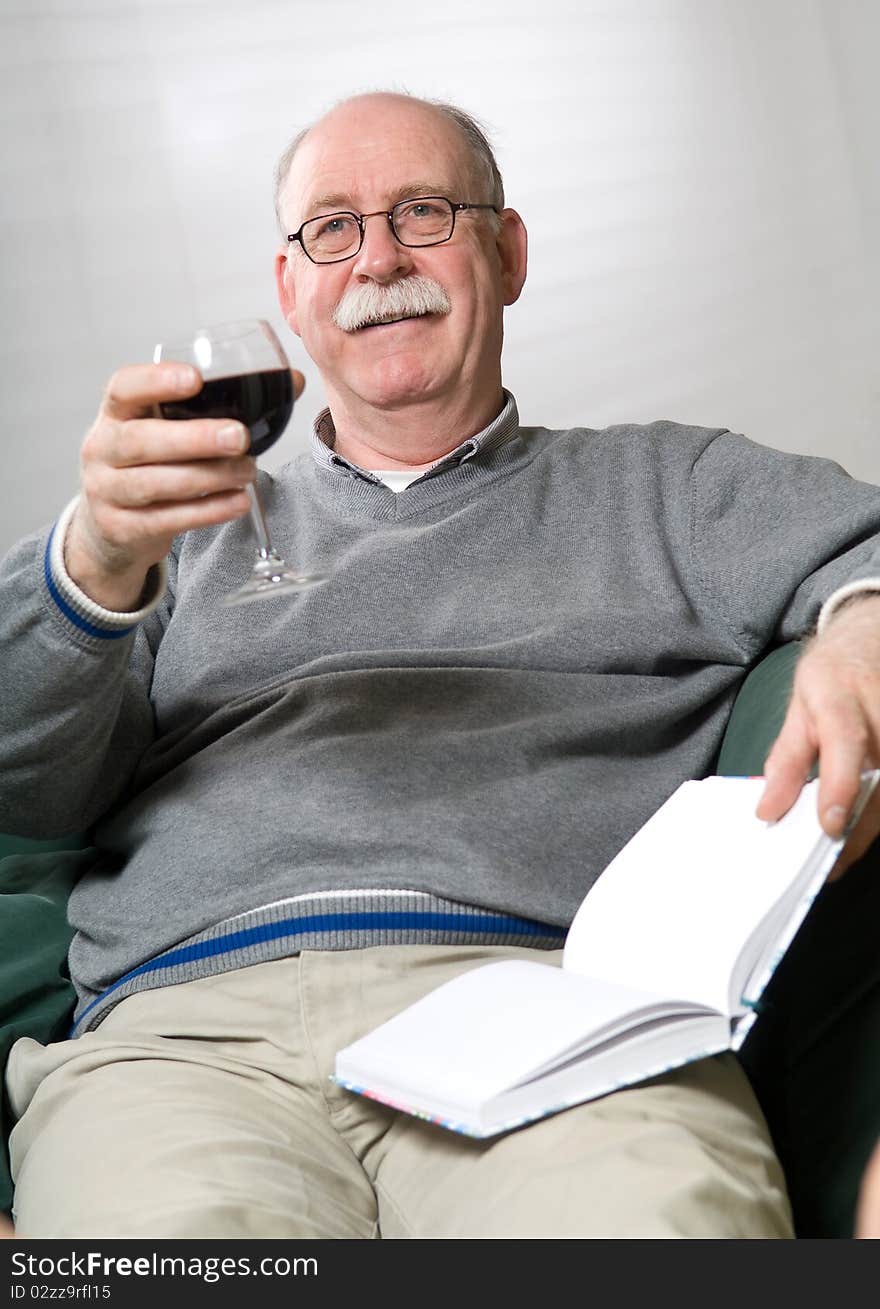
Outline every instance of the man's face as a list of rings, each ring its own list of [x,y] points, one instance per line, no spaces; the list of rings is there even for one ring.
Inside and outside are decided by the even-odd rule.
[[[391,409],[498,385],[502,334],[502,307],[518,298],[525,274],[524,230],[517,216],[507,217],[501,238],[496,238],[490,211],[473,210],[457,214],[452,239],[438,246],[413,248],[401,246],[383,215],[367,218],[364,242],[358,254],[339,263],[313,265],[296,242],[277,261],[279,296],[288,322],[320,369],[331,401],[337,396],[349,410],[360,404]],[[487,184],[472,177],[470,157],[458,129],[431,108],[392,97],[369,97],[341,105],[311,131],[296,154],[281,200],[288,231],[295,231],[308,219],[342,210],[364,213],[390,210],[396,201],[420,195],[442,195],[455,202],[488,203]],[[432,279],[445,290],[450,311],[347,332],[333,322],[332,311],[348,292],[370,283],[383,289],[414,275]],[[512,258],[510,227],[516,227],[519,255]]]

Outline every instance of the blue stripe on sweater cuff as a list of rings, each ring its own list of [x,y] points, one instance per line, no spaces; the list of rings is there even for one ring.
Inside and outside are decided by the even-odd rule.
[[[108,640],[114,640],[126,636],[135,630],[133,626],[120,629],[108,629],[95,626],[74,610],[65,600],[58,589],[52,574],[51,565],[51,548],[56,528],[53,526],[48,539],[44,556],[44,576],[49,593],[58,608],[67,619],[75,626],[89,635]]]

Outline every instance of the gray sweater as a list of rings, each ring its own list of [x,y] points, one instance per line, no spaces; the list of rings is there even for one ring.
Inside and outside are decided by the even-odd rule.
[[[88,1030],[129,993],[311,948],[331,949],[403,940],[486,940],[557,946],[585,893],[615,853],[682,780],[711,772],[734,697],[748,668],[769,645],[804,635],[828,595],[848,580],[880,575],[880,488],[855,481],[832,461],[780,453],[733,433],[666,422],[564,431],[520,427],[513,401],[467,449],[396,494],[346,462],[303,453],[262,486],[277,546],[292,564],[331,572],[331,581],[294,599],[229,610],[218,603],[246,574],[253,547],[247,521],[193,532],[175,542],[166,592],[157,608],[126,634],[85,623],[64,603],[47,563],[48,530],[20,542],[0,567],[0,747],[3,769],[0,830],[47,837],[93,828],[99,858],[70,896],[71,972],[79,997],[76,1032]]]

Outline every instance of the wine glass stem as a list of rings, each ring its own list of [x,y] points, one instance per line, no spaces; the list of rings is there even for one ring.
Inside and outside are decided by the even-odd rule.
[[[261,502],[255,484],[250,482],[247,487],[250,503],[250,515],[253,528],[258,544],[258,555],[263,559],[271,557],[275,553],[272,546]]]

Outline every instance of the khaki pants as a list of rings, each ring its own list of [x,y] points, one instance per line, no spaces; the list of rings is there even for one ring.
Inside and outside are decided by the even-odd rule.
[[[453,975],[488,960],[519,956],[560,963],[562,951],[536,953],[526,948],[405,945],[339,952],[313,952],[130,996],[117,1005],[93,1034],[44,1046],[26,1037],[14,1044],[6,1080],[16,1123],[11,1140],[17,1232],[21,1237],[136,1238],[790,1237],[793,1233],[784,1183],[760,1110],[734,1057],[718,1056],[485,1141],[464,1138],[346,1091],[328,1080],[336,1051]]]

